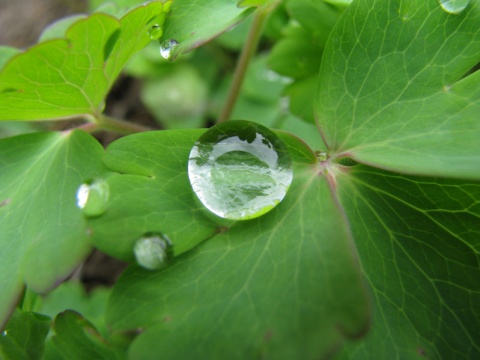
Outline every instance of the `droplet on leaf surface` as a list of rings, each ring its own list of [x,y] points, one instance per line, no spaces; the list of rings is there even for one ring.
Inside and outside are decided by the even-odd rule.
[[[93,217],[102,215],[107,209],[109,196],[109,187],[107,182],[103,179],[95,179],[84,182],[78,189],[77,192],[77,205],[83,212],[85,216],[89,217]]]
[[[258,217],[268,212],[280,203],[286,194],[291,183],[293,175],[291,158],[285,146],[275,133],[265,127],[252,122],[238,120],[219,124],[209,129],[195,144],[191,151],[188,166],[188,173],[190,182],[195,193],[205,207],[219,217],[235,220],[245,220]]]
[[[151,233],[143,236],[137,240],[134,246],[134,254],[138,264],[143,267],[152,270],[160,269],[166,266],[168,260],[172,255],[172,243],[166,235],[161,233]]]
[[[175,40],[171,39],[163,42],[160,47],[160,53],[163,58],[167,60],[173,60],[177,54],[180,44]]]
[[[459,14],[466,9],[466,8],[469,4],[470,0],[439,0],[439,2],[444,11],[454,14]]]
[[[153,40],[157,40],[161,37],[163,33],[163,29],[157,24],[156,24],[152,26],[148,32],[149,37]]]

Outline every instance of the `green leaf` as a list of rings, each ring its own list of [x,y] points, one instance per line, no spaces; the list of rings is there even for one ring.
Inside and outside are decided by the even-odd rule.
[[[145,330],[133,342],[129,354],[130,358],[141,359],[151,358],[153,354],[162,354],[163,359],[175,359],[192,357],[215,359],[246,359],[263,357],[281,359],[320,358],[333,350],[344,337],[360,336],[366,331],[369,321],[369,307],[352,246],[348,226],[325,178],[319,174],[314,156],[303,143],[286,134],[281,137],[287,145],[295,163],[294,181],[284,200],[272,211],[257,219],[233,223],[222,228],[222,232],[193,250],[174,259],[171,266],[162,271],[152,272],[136,267],[130,268],[115,286],[107,312],[107,320],[115,331],[138,329]],[[184,159],[171,164],[168,153],[156,153],[155,160],[166,168],[176,169],[178,175],[170,180],[179,183],[187,181],[186,158],[195,140],[184,135],[176,137],[176,152]],[[135,166],[153,161],[136,148],[129,151],[137,160]],[[164,139],[156,135],[157,143],[165,143]]]
[[[327,38],[340,14],[322,1],[308,0],[287,1],[287,9],[294,22],[286,29],[284,38],[276,43],[269,56],[268,64],[274,71],[296,79],[284,90],[284,95],[288,96],[290,101],[290,111],[297,116],[308,122],[314,123],[314,102],[318,79],[319,63]]]
[[[41,42],[54,39],[66,38],[68,29],[74,24],[80,20],[86,18],[86,15],[82,14],[77,14],[75,15],[69,16],[61,19],[51,24],[45,28],[39,38],[38,42]]]
[[[90,249],[85,227],[85,221],[75,202],[77,188],[86,180],[103,174],[105,169],[101,161],[104,151],[98,142],[91,136],[81,131],[74,131],[67,133],[38,133],[14,137],[0,140],[0,226],[2,233],[0,240],[0,286],[2,293],[0,300],[0,328],[5,323],[21,292],[24,283],[37,292],[45,292],[73,271]]]
[[[270,1],[271,2],[273,0],[240,0],[237,2],[237,6],[240,7],[257,7],[263,5],[268,2]]]
[[[393,170],[410,173],[465,178],[480,178],[480,123],[477,118],[480,111],[480,71],[468,75],[469,70],[480,61],[480,5],[478,1],[471,1],[471,5],[459,15],[449,14],[442,10],[436,0],[418,2],[394,0],[359,0],[350,5],[336,27],[325,50],[320,73],[320,83],[316,107],[318,120],[328,147],[337,154],[347,154],[359,161]]]
[[[337,177],[341,202],[347,213],[365,274],[369,282],[375,303],[374,321],[371,331],[364,341],[356,346],[348,346],[344,354],[347,359],[361,359],[374,357],[379,359],[394,358],[412,359],[421,355],[429,359],[474,359],[480,357],[480,344],[478,340],[478,330],[480,326],[480,269],[479,265],[480,239],[480,183],[466,181],[407,176],[387,172],[360,165],[351,168],[347,175]]]
[[[55,319],[53,328],[56,334],[53,338],[53,342],[58,351],[62,354],[64,359],[80,360],[103,359],[119,359],[114,351],[91,323],[75,311],[68,310],[58,315]]]
[[[315,92],[317,88],[317,81],[316,77],[307,77],[307,78],[296,81],[285,88],[284,94],[289,97],[289,108],[291,112],[302,119],[311,123],[315,123],[314,114],[314,106]]]
[[[49,317],[39,314],[31,312],[22,312],[17,310],[13,315],[4,331],[0,335],[0,358],[4,360],[31,360],[40,359],[44,350],[44,343],[49,331],[51,321]]]
[[[297,32],[298,32],[297,36],[290,36],[278,42],[272,50],[269,61],[269,66],[275,71],[283,75],[294,78],[301,78],[317,73],[319,68],[318,59],[321,58],[322,53],[322,49],[315,44],[312,38],[303,35],[308,34],[308,31],[303,29],[298,29]]]
[[[108,298],[111,292],[109,288],[95,287],[87,296],[83,284],[77,281],[69,281],[63,283],[58,287],[41,299],[41,301],[35,305],[35,311],[44,314],[53,318],[59,313],[68,309],[76,311],[82,314],[85,318],[89,319],[95,327],[102,334],[107,334],[107,330],[104,319],[104,315]]]
[[[0,46],[0,69],[15,55],[21,52],[19,51],[21,50],[12,47],[6,46]]]
[[[163,6],[161,2],[154,2],[131,11],[120,20],[104,14],[95,14],[77,22],[68,29],[65,39],[58,39],[40,43],[12,59],[0,73],[0,120],[27,120],[56,119],[89,114],[94,116],[103,110],[105,96],[125,64],[134,53],[141,49],[151,41],[147,33],[151,26],[158,23],[158,18],[162,11]]]
[[[190,130],[188,131],[168,131],[143,133],[122,138],[111,144],[107,150],[105,162],[109,168],[120,173],[107,178],[110,189],[110,199],[107,212],[102,216],[89,221],[93,243],[104,252],[127,261],[134,261],[133,248],[135,241],[147,233],[165,233],[174,244],[174,254],[178,255],[188,250],[214,235],[220,227],[202,213],[202,206],[197,203],[186,174],[187,163],[191,147],[205,130]],[[184,142],[192,145],[189,147],[183,146]]]
[[[180,44],[171,60],[178,54],[187,52],[199,46],[217,36],[243,20],[252,13],[253,9],[244,9],[237,7],[236,1],[214,0],[175,0],[172,4],[169,16],[166,19],[164,32],[162,39],[166,41],[170,40],[174,40]]]
[[[141,94],[141,98],[144,103],[160,123],[166,123],[167,126],[181,126],[181,123],[189,118],[196,117],[201,119],[203,113],[207,105],[208,85],[195,68],[185,64],[167,68],[169,72],[162,77],[149,79],[145,81]]]

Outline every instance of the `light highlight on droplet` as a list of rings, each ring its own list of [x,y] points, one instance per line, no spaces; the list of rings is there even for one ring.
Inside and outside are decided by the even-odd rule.
[[[76,195],[77,197],[77,206],[82,210],[84,215],[88,217],[93,217],[102,215],[106,211],[108,206],[109,192],[109,187],[107,182],[103,179],[95,179],[84,182],[78,189]]]
[[[293,175],[291,158],[283,142],[271,131],[267,128],[252,122],[244,121],[231,121],[211,127],[195,144],[191,151],[188,166],[188,173],[190,182],[195,193],[203,205],[214,214],[220,217],[235,220],[245,220],[255,218],[264,214],[271,210],[280,203],[286,194],[291,183]]]
[[[161,233],[153,233],[145,235],[136,241],[133,249],[136,260],[139,265],[150,270],[157,270],[166,266],[169,259],[172,255],[173,252],[172,243],[166,235]]]
[[[160,47],[160,54],[164,59],[169,60],[173,60],[176,56],[178,52],[180,44],[175,40],[171,39],[163,42]]]
[[[469,4],[471,0],[439,0],[439,2],[443,10],[449,13],[455,14],[459,14],[465,10]]]
[[[148,32],[149,37],[153,40],[157,40],[161,37],[163,33],[163,29],[157,24],[156,24],[152,26]]]

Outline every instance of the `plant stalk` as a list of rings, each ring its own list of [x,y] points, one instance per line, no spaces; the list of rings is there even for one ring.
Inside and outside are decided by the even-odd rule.
[[[153,129],[145,126],[117,119],[103,115],[100,116],[98,123],[98,127],[94,131],[101,130],[107,130],[111,131],[125,135],[128,135],[140,132],[149,131],[153,130]]]
[[[230,117],[241,89],[245,74],[251,59],[257,48],[262,29],[265,22],[271,9],[268,5],[264,7],[260,7],[255,15],[247,37],[245,45],[243,48],[235,70],[233,79],[229,91],[226,102],[218,119],[217,123],[226,122]]]

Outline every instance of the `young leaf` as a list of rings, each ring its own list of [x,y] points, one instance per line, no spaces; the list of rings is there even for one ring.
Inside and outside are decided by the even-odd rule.
[[[53,327],[55,334],[52,340],[59,353],[66,359],[79,360],[102,359],[109,360],[107,359],[117,360],[118,358],[114,351],[103,338],[92,324],[78,313],[71,310],[67,310],[60,314],[55,318]]]
[[[287,134],[283,137],[295,162],[294,181],[284,200],[272,211],[254,220],[236,222],[197,248],[173,260],[172,265],[163,271],[153,272],[136,267],[130,268],[115,286],[107,312],[107,319],[115,332],[139,328],[145,330],[133,343],[129,355],[136,359],[146,359],[156,352],[166,359],[188,358],[193,354],[200,358],[216,359],[233,358],[320,358],[337,346],[343,337],[355,337],[364,334],[369,324],[369,305],[352,248],[348,226],[325,178],[319,174],[312,152],[304,152],[305,145]],[[170,180],[179,183],[187,178],[185,162],[170,162],[167,156],[160,153],[157,161],[165,167],[175,169],[178,175]],[[176,138],[177,153],[187,155],[194,142],[184,135]],[[153,162],[141,152],[132,154],[141,165]]]
[[[39,314],[31,312],[22,312],[17,310],[13,315],[4,331],[0,335],[0,358],[6,360],[32,360],[41,359],[44,348],[45,339],[49,331],[51,321],[49,317]]]
[[[91,178],[100,176],[106,171],[101,161],[104,151],[98,142],[89,135],[81,131],[75,131],[70,133],[37,133],[0,140],[0,226],[2,233],[0,240],[0,286],[2,293],[0,300],[0,329],[4,325],[21,292],[24,283],[37,292],[44,292],[70,273],[89,250],[84,217],[76,205],[76,192],[81,183]]]
[[[437,0],[431,0],[419,2],[394,0],[358,0],[349,6],[336,27],[325,50],[320,73],[320,82],[316,108],[318,120],[324,137],[330,149],[337,153],[346,153],[362,162],[402,172],[464,178],[480,178],[480,123],[477,118],[480,111],[480,72],[468,75],[469,70],[480,61],[480,3],[475,1],[460,15],[448,14],[440,8]]]
[[[237,7],[236,1],[214,0],[175,0],[172,4],[170,13],[165,22],[165,30],[162,39],[165,41],[175,40],[179,45],[168,60],[173,60],[178,54],[187,52],[199,46],[217,36],[250,15],[253,9],[244,9]]]
[[[104,14],[95,14],[77,22],[68,29],[66,38],[43,42],[10,60],[0,73],[0,120],[28,120],[55,119],[89,114],[94,116],[103,110],[105,96],[123,67],[132,55],[151,41],[147,33],[151,26],[158,23],[157,19],[162,12],[163,6],[161,2],[153,2],[130,11],[120,20]]]
[[[345,358],[369,358],[374,353],[376,358],[415,358],[419,355],[429,359],[474,359],[480,357],[480,345],[478,341],[478,330],[480,326],[480,271],[478,254],[480,250],[480,183],[476,182],[399,175],[360,165],[352,168],[348,175],[339,177],[338,186],[341,200],[350,222],[365,274],[371,287],[375,304],[374,320],[371,332],[359,346],[347,346]]]
[[[78,281],[69,281],[63,283],[58,287],[44,297],[36,304],[34,308],[36,312],[44,314],[53,318],[58,314],[68,309],[76,311],[80,313],[85,317],[89,319],[95,327],[102,334],[107,334],[107,330],[104,319],[104,315],[108,298],[111,292],[109,288],[99,287],[95,287],[88,295],[85,291],[84,284]]]

